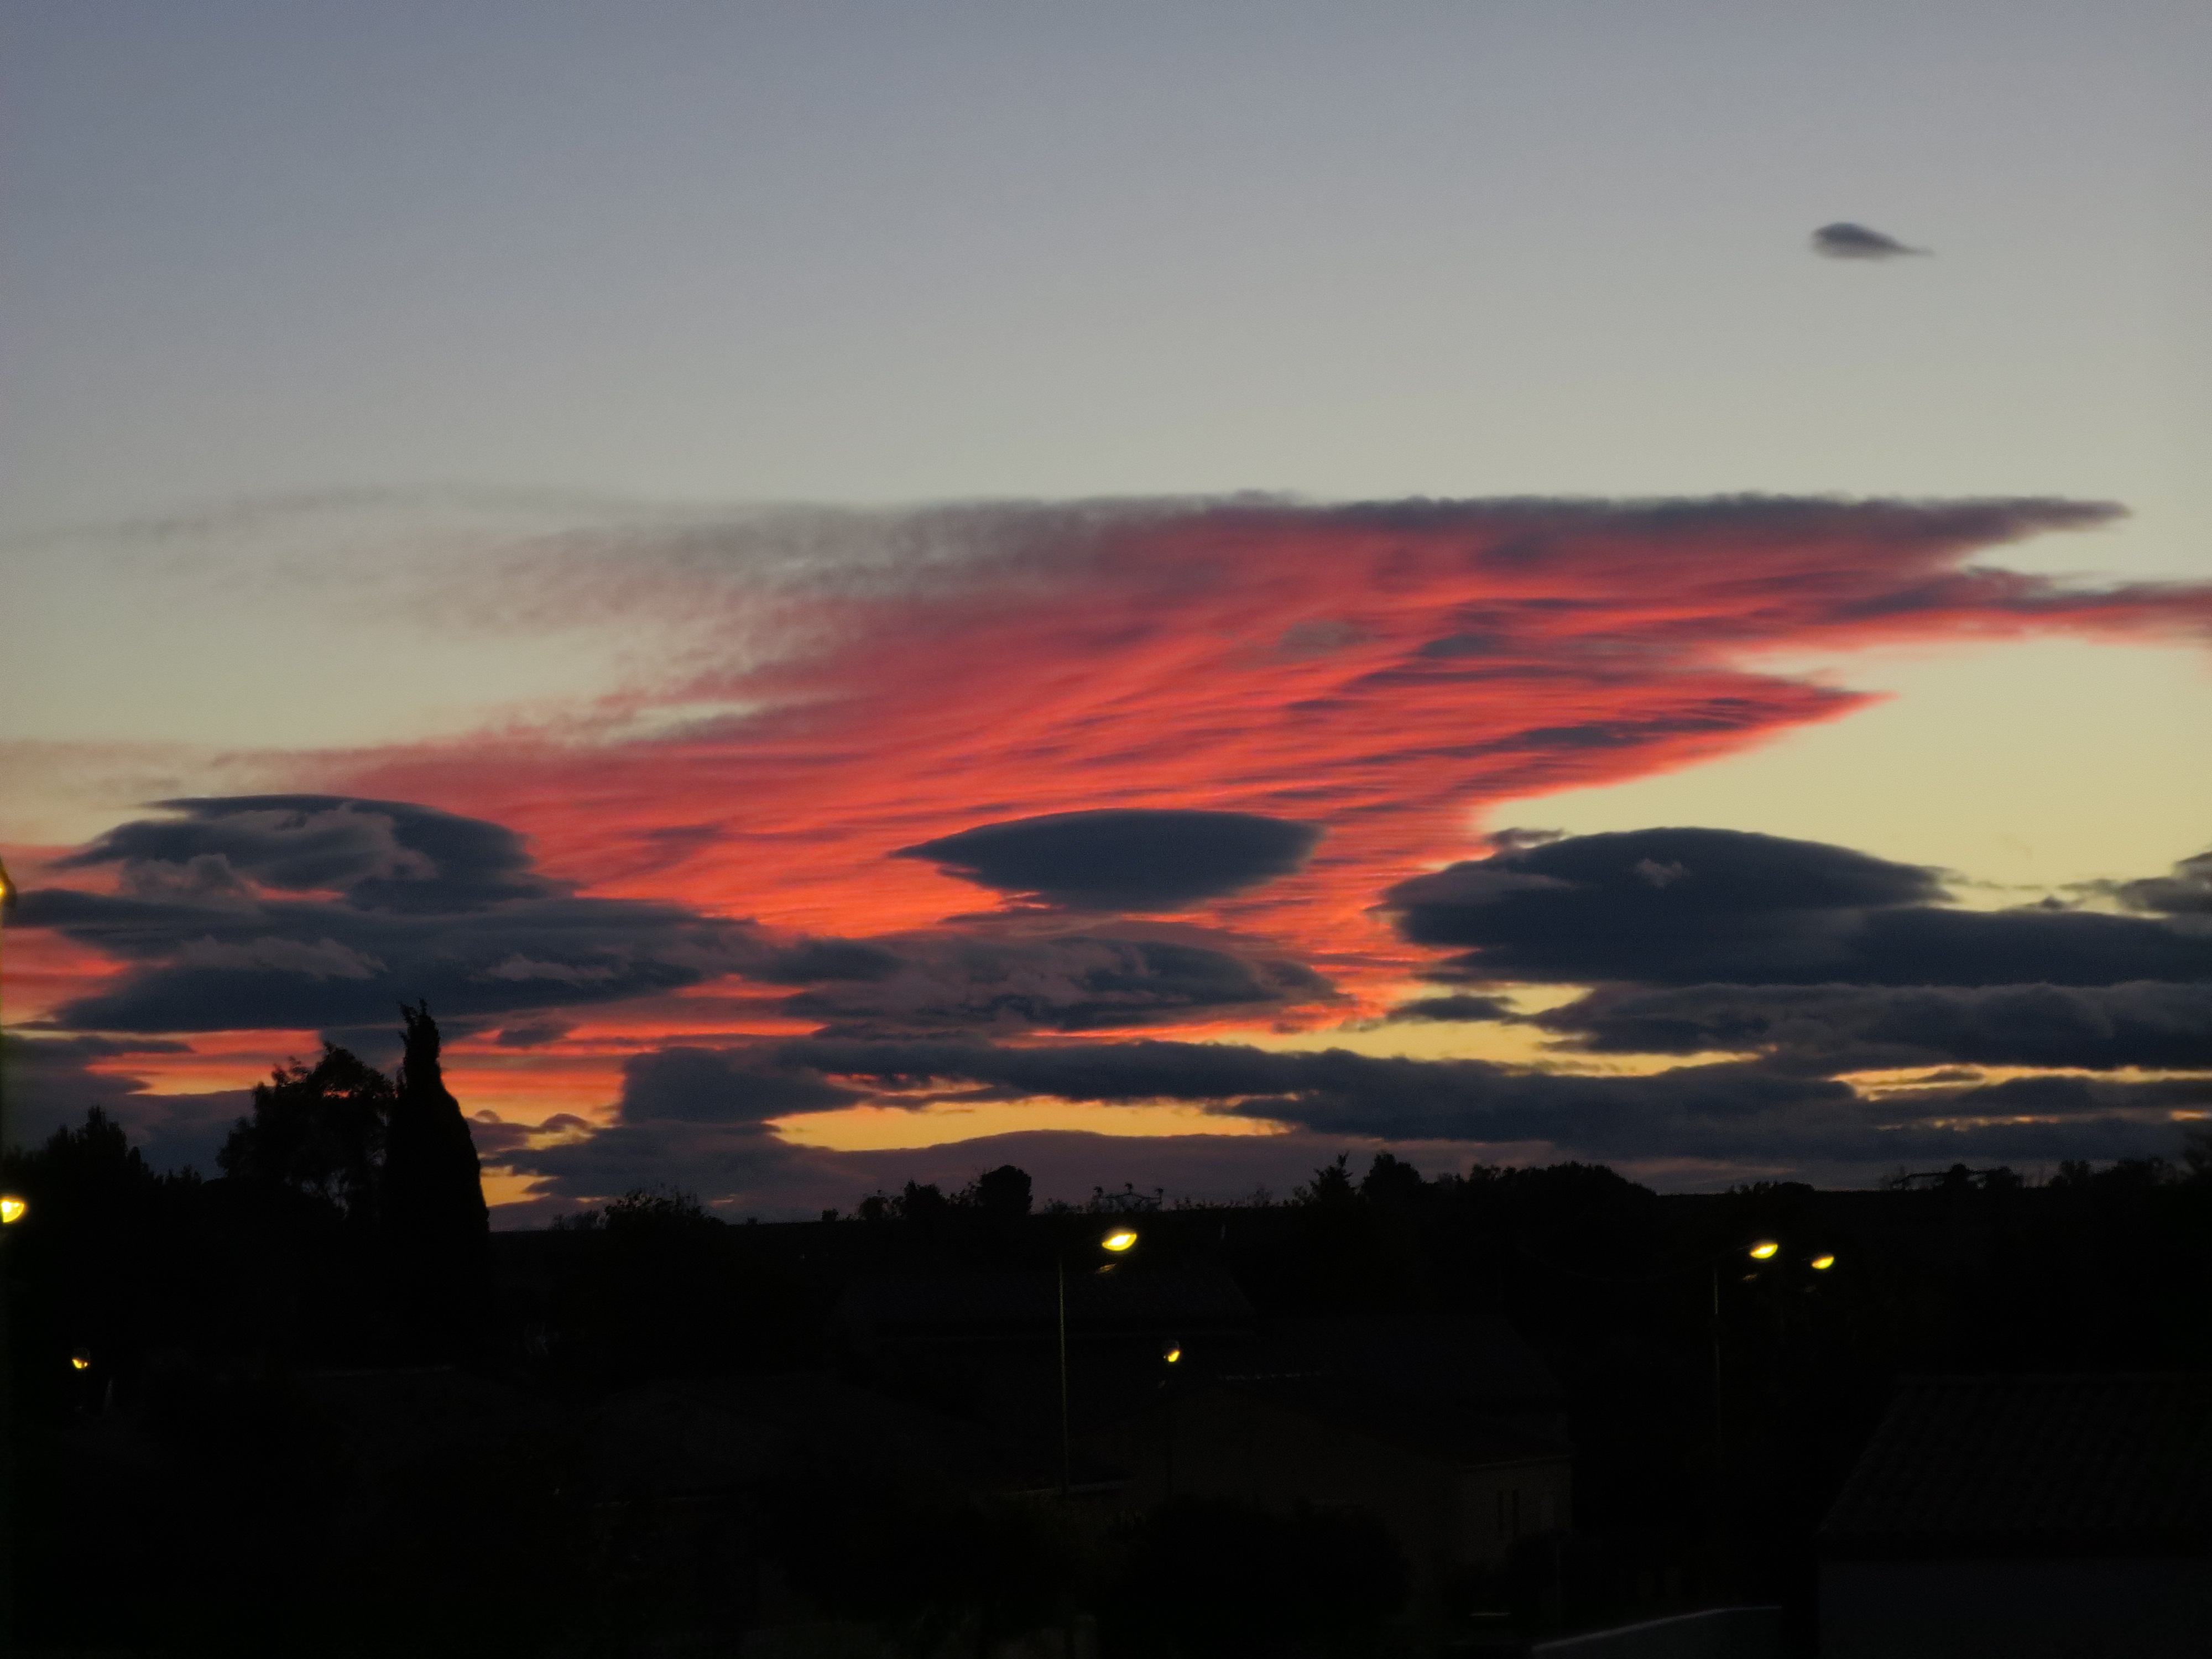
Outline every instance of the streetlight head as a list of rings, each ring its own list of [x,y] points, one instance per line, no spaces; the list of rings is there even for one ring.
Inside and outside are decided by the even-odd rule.
[[[1101,1248],[1116,1254],[1126,1251],[1138,1242],[1138,1235],[1134,1230],[1121,1226],[1110,1231],[1100,1240]]]
[[[1161,1356],[1164,1362],[1171,1365],[1179,1362],[1182,1356],[1182,1351],[1179,1343],[1171,1339],[1162,1343]]]
[[[88,1370],[93,1363],[90,1352],[87,1350],[81,1348],[73,1352],[70,1357],[70,1364],[72,1370],[80,1372]]]
[[[21,1219],[27,1212],[27,1205],[21,1197],[12,1194],[0,1195],[0,1224],[12,1224]]]
[[[1811,1259],[1808,1265],[1816,1271],[1825,1271],[1834,1265],[1837,1257],[1832,1254],[1822,1254]]]
[[[1749,1246],[1748,1254],[1753,1260],[1764,1261],[1772,1258],[1778,1253],[1780,1247],[1778,1242],[1768,1240],[1761,1240]]]

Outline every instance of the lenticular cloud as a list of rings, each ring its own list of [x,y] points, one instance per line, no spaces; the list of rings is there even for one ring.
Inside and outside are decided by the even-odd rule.
[[[498,614],[556,642],[612,616],[635,634],[632,679],[597,707],[518,711],[495,732],[299,759],[291,794],[178,805],[50,866],[63,883],[26,911],[82,953],[52,1008],[77,1029],[219,1031],[354,1024],[422,994],[482,1024],[486,1086],[556,1079],[579,1109],[622,1115],[600,1137],[534,1150],[514,1166],[585,1184],[675,1158],[771,1184],[792,1158],[763,1115],[911,1089],[1178,1101],[1333,1133],[1538,1140],[1595,1157],[1764,1146],[1778,1159],[1869,1158],[1910,1112],[1861,1102],[1836,1071],[1863,1060],[2056,1054],[2112,1070],[2202,1053],[2197,866],[2112,893],[2124,915],[1960,914],[1929,873],[1838,848],[1689,830],[1556,842],[1483,837],[1494,804],[1689,767],[1860,707],[1858,693],[1771,666],[1784,655],[2051,634],[2146,640],[2212,633],[2212,588],[2079,585],[1976,564],[1977,555],[2027,537],[2111,523],[2113,506],[2040,499],[1929,502],[1735,497],[1622,503],[1541,499],[1312,506],[1257,499],[769,515],[542,539],[440,577],[458,615],[500,608],[476,588],[532,596]],[[1687,1075],[1547,1079],[1501,1066],[1267,1054],[1197,1039],[1386,1014],[1423,1022],[1510,1020],[1563,1052],[1748,1055]],[[1991,1086],[1927,1099],[1928,1112],[2045,1113],[2045,1139],[2167,1109],[2152,1085],[2119,1078],[2042,1107]],[[1528,1017],[1485,988],[1532,978],[1585,988],[1583,1000]],[[2022,1035],[2056,996],[2080,1035],[2068,1047]],[[258,1019],[224,1012],[248,980],[266,1004]],[[2044,994],[2007,978],[2031,961]]]
[[[726,661],[694,642],[679,677],[639,694],[638,705],[744,707],[744,717],[587,746],[554,731],[359,754],[342,771],[356,793],[434,802],[526,831],[545,868],[609,890],[658,896],[813,934],[854,937],[936,927],[977,908],[976,883],[1059,902],[1181,912],[1356,974],[1410,959],[1373,907],[1393,883],[1468,854],[1485,803],[1666,771],[1858,707],[1852,692],[1749,665],[1756,653],[2051,631],[2136,635],[2204,627],[2212,603],[2203,592],[2146,586],[2084,589],[1971,563],[1978,551],[2048,531],[2091,529],[2118,516],[2110,505],[2045,500],[1915,503],[1749,497],[1620,504],[1571,501],[1415,501],[1322,508],[1242,500],[1073,509],[969,507],[881,520],[881,554],[763,562],[741,525],[721,541],[696,527],[666,550],[634,538],[605,568],[607,585],[696,586],[701,614],[738,611],[750,581],[786,625],[782,653],[762,657],[756,631],[739,629]],[[1150,883],[1066,865],[1081,813],[1239,814],[1317,831],[1315,848],[1263,849],[1250,875]],[[1012,852],[1062,860],[1040,874],[1005,863]],[[1239,821],[1155,817],[1158,826]]]

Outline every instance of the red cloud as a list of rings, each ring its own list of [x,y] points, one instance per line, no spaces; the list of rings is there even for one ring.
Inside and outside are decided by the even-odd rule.
[[[964,509],[945,521],[977,529],[972,556],[945,557],[940,523],[928,559],[761,580],[752,611],[744,561],[623,552],[596,579],[626,605],[647,584],[660,608],[696,583],[697,617],[730,617],[727,654],[684,647],[684,683],[625,702],[631,714],[733,705],[753,712],[635,739],[579,741],[569,726],[506,730],[462,741],[301,759],[292,786],[428,804],[526,832],[541,868],[602,895],[659,897],[817,936],[1019,930],[1021,919],[978,920],[978,889],[898,851],[990,823],[1105,807],[1234,810],[1323,826],[1328,834],[1303,870],[1189,912],[1190,935],[1309,964],[1364,1000],[1431,954],[1402,943],[1370,908],[1392,883],[1474,849],[1480,812],[1492,801],[1666,772],[1855,708],[1863,696],[1748,665],[1762,653],[2060,632],[2140,637],[2200,635],[2212,624],[2212,588],[2148,584],[2091,590],[1969,563],[1977,551],[2049,530],[2097,526],[2117,508],[2051,501],[1916,504],[1739,498],[1683,503],[1417,502],[1334,508],[1239,502],[1058,513],[1018,507]],[[593,1013],[571,1052],[598,1050],[600,1077],[632,1042],[686,1030],[790,1030],[757,988],[709,988]],[[483,1039],[471,1047],[519,1078],[547,1059]],[[592,580],[570,560],[557,573],[562,604],[588,603]],[[763,664],[762,615],[795,643]],[[576,1104],[582,1074],[563,1072],[562,1105]]]
[[[545,866],[601,891],[659,894],[815,933],[871,934],[927,927],[977,903],[974,890],[894,851],[987,822],[1105,806],[1236,809],[1324,824],[1330,833],[1305,871],[1201,913],[1340,972],[1404,963],[1409,954],[1369,913],[1382,887],[1432,861],[1465,854],[1486,802],[1664,772],[1856,708],[1861,696],[1742,665],[1754,652],[2057,631],[2139,635],[2203,629],[2212,613],[2207,590],[2144,585],[2092,592],[1966,562],[1976,550],[2046,530],[2102,524],[2116,509],[2073,502],[1860,503],[1746,498],[1620,507],[1563,502],[1419,503],[1330,509],[1207,504],[1073,521],[1065,533],[870,588],[777,597],[805,650],[773,664],[700,672],[674,701],[743,703],[763,712],[692,733],[589,748],[526,734],[353,757],[332,783],[490,817],[529,832]]]

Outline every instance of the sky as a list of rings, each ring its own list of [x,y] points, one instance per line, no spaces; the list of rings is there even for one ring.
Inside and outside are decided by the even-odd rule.
[[[5,922],[6,1134],[31,1140],[100,1105],[160,1163],[204,1169],[254,1080],[331,1041],[390,1064],[403,1000],[434,1012],[502,1226],[663,1183],[768,1219],[1016,1161],[1054,1198],[1127,1184],[1203,1199],[1288,1190],[1335,1153],[1391,1150],[1429,1171],[1579,1158],[1670,1189],[2172,1154],[2212,1102],[2212,518],[2206,14],[2183,3],[999,6],[1,2],[0,849],[23,895]]]

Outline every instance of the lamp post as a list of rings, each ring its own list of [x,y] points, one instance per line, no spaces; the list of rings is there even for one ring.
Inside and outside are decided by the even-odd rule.
[[[1183,1358],[1182,1346],[1177,1340],[1169,1339],[1162,1343],[1160,1352],[1164,1375],[1162,1386],[1164,1449],[1164,1469],[1165,1496],[1171,1500],[1175,1494],[1175,1453],[1174,1414],[1176,1394],[1174,1369]]]
[[[1066,1252],[1063,1247],[1057,1254],[1058,1372],[1061,1462],[1060,1494],[1064,1501],[1070,1494],[1072,1466],[1066,1322]],[[1118,1255],[1136,1245],[1139,1234],[1125,1224],[1112,1229],[1098,1241],[1098,1248]]]
[[[1778,1240],[1760,1237],[1746,1244],[1733,1245],[1716,1253],[1710,1260],[1711,1290],[1711,1314],[1712,1349],[1715,1447],[1717,1454],[1724,1440],[1724,1412],[1723,1395],[1722,1333],[1719,1264],[1740,1249],[1749,1260],[1759,1266],[1746,1279],[1755,1278],[1759,1269],[1783,1258],[1784,1245]],[[1833,1267],[1838,1257],[1832,1252],[1823,1251],[1805,1258],[1804,1265],[1814,1271],[1824,1273]]]
[[[1510,1241],[1515,1250],[1553,1271],[1595,1282],[1619,1285],[1646,1285],[1694,1272],[1698,1265],[1706,1266],[1710,1278],[1710,1313],[1712,1364],[1712,1395],[1716,1450],[1723,1441],[1724,1426],[1723,1346],[1719,1267],[1723,1261],[1741,1254],[1754,1264],[1753,1278],[1759,1268],[1783,1257],[1784,1244],[1771,1237],[1756,1237],[1731,1244],[1711,1255],[1702,1265],[1693,1261],[1672,1268],[1639,1275],[1601,1274],[1548,1260],[1516,1238]],[[1804,1265],[1816,1272],[1825,1273],[1835,1266],[1837,1255],[1825,1250],[1804,1258]]]

